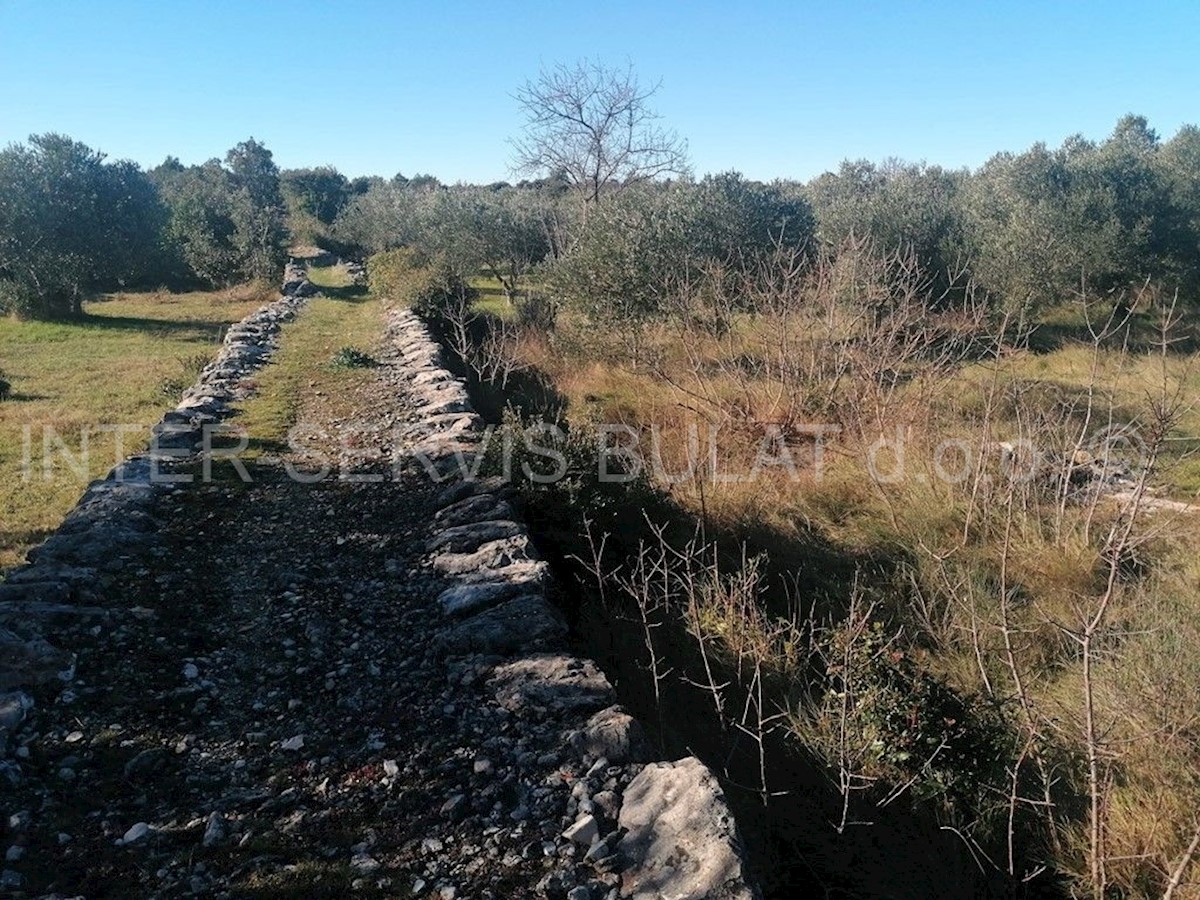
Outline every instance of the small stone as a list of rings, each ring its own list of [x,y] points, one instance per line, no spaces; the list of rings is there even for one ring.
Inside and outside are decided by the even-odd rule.
[[[591,892],[588,887],[582,885],[572,888],[567,894],[567,900],[591,900]]]
[[[381,865],[378,861],[366,854],[358,854],[351,858],[350,866],[355,870],[362,873],[370,873],[379,869]]]
[[[33,700],[27,695],[19,691],[0,694],[0,740],[1,742],[5,731],[15,731],[25,719],[27,711],[33,706]]]
[[[190,680],[196,679],[199,675],[198,667],[192,663],[188,663],[184,665],[182,672],[185,679]]]
[[[442,805],[441,810],[442,815],[455,818],[464,811],[465,803],[465,796],[461,794],[457,794],[452,796]]]
[[[124,768],[125,777],[131,779],[150,774],[160,769],[167,759],[167,751],[160,747],[152,747],[139,752],[127,762]]]
[[[304,747],[304,735],[296,735],[282,742],[280,746],[282,750],[289,751],[298,751]]]
[[[597,821],[593,815],[587,814],[579,818],[576,822],[563,832],[563,837],[580,846],[588,847],[599,837],[599,829]]]
[[[5,857],[6,862],[17,862],[24,856],[25,848],[19,845],[12,845],[7,849]]]
[[[146,836],[150,831],[150,826],[144,822],[139,822],[130,827],[123,836],[119,843],[125,845],[131,844],[140,840]]]
[[[84,736],[82,731],[77,730],[68,734],[64,739],[65,743],[76,743],[82,740]]]
[[[227,835],[228,829],[223,816],[218,812],[214,811],[209,816],[206,824],[202,841],[203,847],[210,848],[222,842]]]
[[[22,883],[22,876],[17,871],[6,869],[0,872],[0,887],[11,889],[19,888]]]
[[[491,772],[493,768],[492,762],[488,759],[485,758],[475,759],[473,766],[473,770],[475,774],[487,774]]]
[[[396,777],[399,772],[399,766],[395,759],[388,759],[383,761],[383,769],[387,777]]]
[[[58,769],[58,776],[61,780],[68,781],[74,780],[76,776],[76,772],[72,767],[65,766]]]

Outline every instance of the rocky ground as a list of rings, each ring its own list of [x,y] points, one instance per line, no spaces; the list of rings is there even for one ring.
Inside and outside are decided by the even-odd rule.
[[[55,644],[75,654],[74,672],[12,695],[23,708],[9,714],[9,760],[0,784],[0,850],[6,851],[0,893],[17,897],[362,896],[607,898],[625,895],[664,896],[661,870],[631,865],[665,840],[676,859],[689,845],[663,806],[686,818],[677,796],[690,792],[706,803],[720,796],[715,781],[689,763],[644,765],[649,749],[593,664],[569,655],[564,628],[551,607],[536,556],[504,525],[505,499],[487,489],[437,486],[411,457],[414,441],[427,440],[434,377],[414,379],[401,336],[349,397],[307,397],[301,406],[310,448],[340,462],[321,480],[290,478],[286,463],[311,472],[313,453],[257,462],[246,485],[226,462],[213,482],[159,490],[144,523],[152,537],[108,557],[87,585],[88,611],[64,613],[54,627]],[[513,585],[498,592],[465,570],[468,562],[497,570]],[[725,866],[726,857],[699,852],[691,879],[707,877],[702,856]],[[450,617],[487,607],[472,620]]]

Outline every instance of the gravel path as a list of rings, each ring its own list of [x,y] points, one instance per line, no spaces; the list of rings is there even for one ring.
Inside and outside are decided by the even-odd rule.
[[[696,758],[652,764],[653,749],[594,663],[570,654],[566,624],[552,603],[555,588],[504,485],[478,480],[437,485],[428,473],[477,450],[481,423],[421,322],[403,309],[385,313],[379,363],[330,397],[311,380],[296,405],[304,446],[281,457],[257,457],[245,481],[228,461],[215,461],[216,479],[206,479],[205,430],[229,417],[312,290],[300,266],[289,265],[283,296],[232,329],[221,354],[156,429],[168,471],[195,480],[164,487],[147,457],[122,464],[122,478],[91,486],[62,527],[0,589],[0,894],[16,897],[325,897],[550,898],[554,900],[751,900],[735,825],[716,779]],[[317,459],[337,463],[315,476]]]
[[[418,471],[392,473],[390,436],[410,411],[396,407],[404,378],[392,358],[365,380],[340,419],[316,417],[303,423],[338,449],[353,471],[383,479],[368,484],[331,477],[311,485],[287,478],[279,462],[255,467],[252,486],[233,479],[168,492],[153,513],[161,526],[154,546],[109,578],[94,600],[106,613],[71,630],[68,643],[77,655],[75,679],[58,696],[38,694],[39,710],[18,738],[22,777],[3,806],[8,812],[6,887],[14,896],[344,896],[350,889],[367,896],[598,898],[617,895],[614,860],[591,861],[610,849],[587,834],[562,835],[586,813],[602,833],[613,832],[618,794],[638,768],[591,761],[566,748],[557,711],[532,704],[501,704],[486,686],[496,661],[474,656],[446,658],[448,624],[432,600],[446,584],[428,565],[424,552],[440,490]],[[352,427],[378,435],[346,457],[344,437]]]

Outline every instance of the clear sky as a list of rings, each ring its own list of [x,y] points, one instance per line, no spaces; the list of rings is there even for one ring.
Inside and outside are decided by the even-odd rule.
[[[1144,114],[1164,138],[1185,123],[1200,123],[1200,0],[872,2],[845,0],[774,2],[576,2],[572,0],[387,2],[383,0],[0,0],[0,145],[57,130],[117,157],[154,165],[170,153],[189,163],[212,158],[250,135],[266,143],[282,167],[333,164],[348,175],[430,172],[445,180],[492,181],[511,177],[508,139],[520,129],[513,91],[543,65],[589,58],[620,66],[631,62],[644,82],[663,81],[654,103],[666,123],[688,139],[696,172],[737,169],[754,178],[809,178],[849,158],[926,160],[950,166],[977,165],[999,149],[1021,150],[1039,139],[1054,145],[1073,132],[1100,139],[1126,111]]]

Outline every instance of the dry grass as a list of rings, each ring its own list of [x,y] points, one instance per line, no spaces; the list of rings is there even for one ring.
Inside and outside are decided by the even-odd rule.
[[[852,333],[844,321],[815,321],[812,309],[794,307],[733,316],[726,330],[706,330],[678,317],[632,329],[600,328],[572,313],[561,314],[554,338],[522,341],[524,358],[564,395],[572,425],[623,423],[638,431],[643,452],[653,446],[667,473],[694,472],[693,478],[659,480],[658,486],[718,533],[771,533],[775,568],[804,569],[813,533],[851,555],[868,554],[894,564],[865,585],[876,615],[898,627],[924,668],[965,694],[988,698],[1007,716],[1018,742],[1027,731],[1037,747],[1017,764],[1032,782],[1053,771],[1054,816],[1020,814],[1056,869],[1077,875],[1081,891],[1093,892],[1095,837],[1077,806],[1087,789],[1080,762],[1092,734],[1103,779],[1101,846],[1103,883],[1129,897],[1161,893],[1176,869],[1182,873],[1175,897],[1184,896],[1200,872],[1185,856],[1200,809],[1200,722],[1191,699],[1200,688],[1200,606],[1194,520],[1160,513],[1140,517],[1126,548],[1132,561],[1121,573],[1091,647],[1095,725],[1086,728],[1079,634],[1106,592],[1107,544],[1122,530],[1121,506],[1113,500],[1063,499],[1039,480],[1014,489],[997,474],[996,441],[1026,438],[1057,452],[1061,471],[1081,428],[1132,424],[1144,434],[1154,429],[1157,398],[1178,396],[1149,488],[1165,495],[1193,498],[1200,487],[1200,465],[1189,452],[1200,435],[1200,411],[1189,400],[1200,393],[1198,356],[1181,348],[1164,357],[1146,344],[1154,329],[1141,320],[1094,348],[1074,315],[1057,313],[1056,325],[1077,337],[1039,351],[1027,349],[922,370],[922,353],[913,353],[899,387],[884,391],[852,383],[886,374],[885,368],[847,353],[832,368],[816,365],[818,355]],[[812,423],[838,425],[819,471],[813,464],[811,440],[787,440],[799,474],[774,469],[749,482],[721,482],[712,473],[745,471],[771,425],[790,435]],[[776,626],[731,607],[708,609],[700,621],[715,640],[756,633],[769,648]],[[906,435],[903,477],[881,483],[868,466],[876,438]],[[948,438],[966,443],[962,480],[947,480],[937,466],[937,448]],[[837,615],[836,603],[801,597],[818,616]],[[978,830],[979,840],[1003,841],[1001,822]],[[689,434],[696,428],[701,436],[699,466]],[[886,473],[894,460],[886,450],[875,459]],[[779,671],[799,671],[793,659],[779,659]],[[786,367],[812,359],[806,373]],[[941,468],[961,468],[952,453]]]

